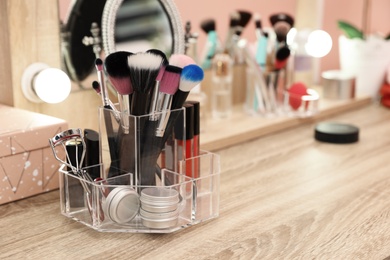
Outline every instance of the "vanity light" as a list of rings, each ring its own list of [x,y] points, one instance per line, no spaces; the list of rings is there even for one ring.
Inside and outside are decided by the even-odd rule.
[[[33,63],[24,70],[22,77],[22,90],[26,98],[31,101],[35,103],[42,103],[40,102],[52,103],[52,104],[61,102],[65,100],[68,96],[71,90],[71,83],[69,78],[66,73],[59,69],[54,68],[50,68],[47,64],[41,63]]]
[[[308,36],[307,43],[306,41],[305,48],[307,53],[311,56],[317,58],[321,58],[327,55],[330,51],[332,47],[332,39],[330,35],[326,32],[322,30],[313,30]]]

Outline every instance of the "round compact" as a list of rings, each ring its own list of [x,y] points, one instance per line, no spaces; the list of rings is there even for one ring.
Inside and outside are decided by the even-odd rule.
[[[316,125],[315,130],[315,139],[319,141],[331,143],[344,144],[357,142],[359,138],[359,128],[353,125],[347,124],[338,123],[330,122],[323,122],[325,123],[320,123]]]
[[[104,213],[105,211],[106,216],[114,222],[120,224],[128,223],[137,215],[140,207],[140,201],[137,192],[133,189],[126,187],[118,187],[111,191],[107,197],[103,205]]]
[[[174,189],[169,189],[165,187],[149,187],[151,188],[146,188],[141,191],[140,199],[141,205],[140,211],[140,215],[142,222],[145,227],[152,228],[162,229],[172,227],[176,225],[178,221],[179,215],[179,207],[180,199],[179,192]]]

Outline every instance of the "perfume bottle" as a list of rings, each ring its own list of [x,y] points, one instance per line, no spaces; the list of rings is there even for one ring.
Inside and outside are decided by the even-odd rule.
[[[220,119],[225,118],[229,118],[232,112],[232,94],[233,62],[231,58],[228,54],[223,53],[215,55],[213,60],[212,67],[212,82],[211,109],[213,118]]]

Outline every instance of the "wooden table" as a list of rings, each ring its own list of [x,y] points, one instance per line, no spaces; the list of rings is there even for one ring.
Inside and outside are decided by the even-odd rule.
[[[390,256],[390,110],[376,105],[369,106],[321,121],[335,121],[354,124],[360,128],[360,141],[354,144],[340,145],[317,142],[313,137],[314,121],[291,129],[267,135],[257,139],[217,151],[221,156],[221,197],[219,218],[194,226],[172,234],[160,235],[153,234],[99,233],[61,215],[59,208],[59,196],[57,191],[0,206],[0,259],[196,259],[383,259]]]

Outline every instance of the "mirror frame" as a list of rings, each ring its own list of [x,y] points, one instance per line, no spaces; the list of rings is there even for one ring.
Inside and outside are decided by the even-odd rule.
[[[117,12],[121,5],[124,0],[107,0],[103,11],[102,20],[102,36],[103,48],[106,56],[116,51],[115,38],[115,21]],[[184,52],[184,30],[179,13],[176,6],[172,0],[158,0],[166,13],[168,17],[171,28],[172,34],[172,53],[183,54]]]

